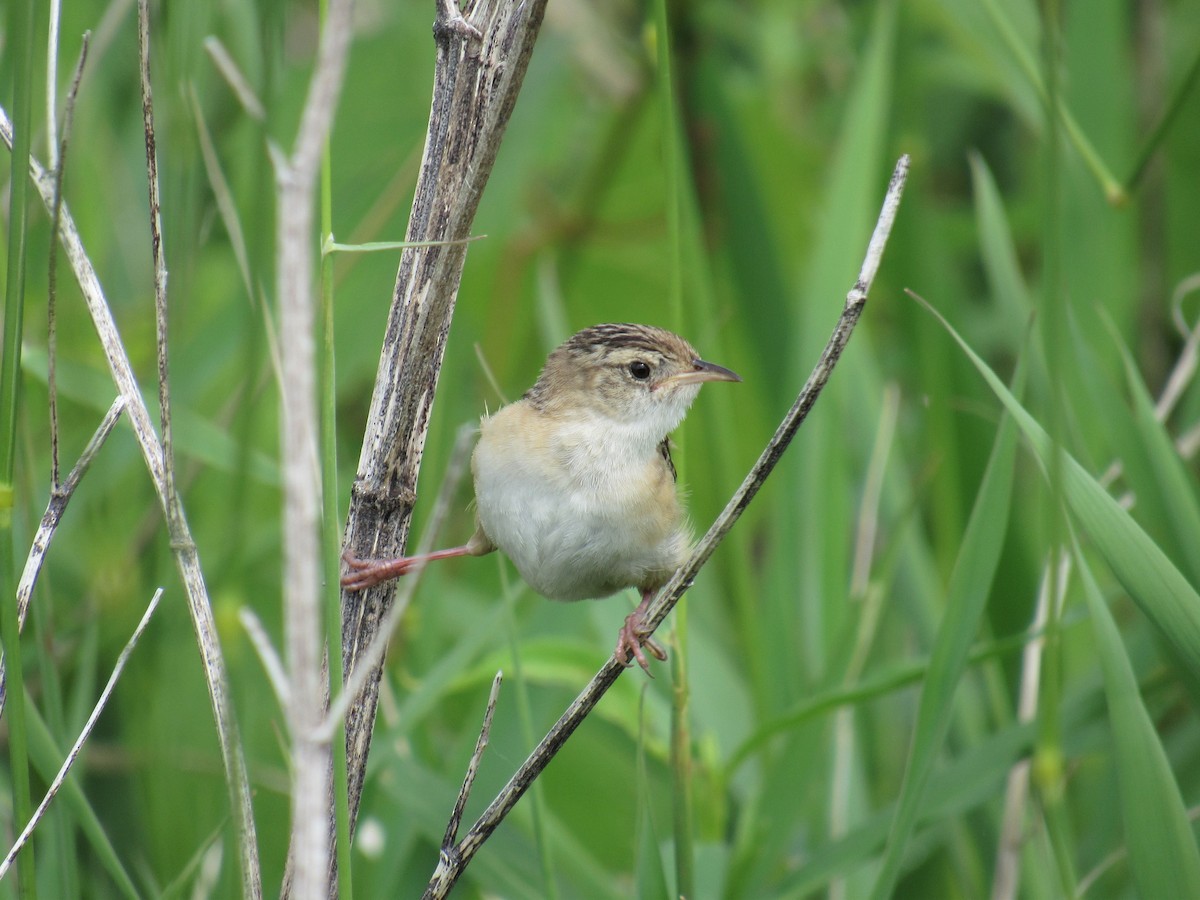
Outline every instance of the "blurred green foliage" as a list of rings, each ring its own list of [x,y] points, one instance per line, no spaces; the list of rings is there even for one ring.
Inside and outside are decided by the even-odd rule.
[[[679,153],[665,155],[653,4],[553,1],[476,224],[455,315],[422,469],[414,534],[421,534],[459,427],[501,403],[480,360],[509,399],[530,386],[548,350],[577,328],[603,321],[643,321],[676,329],[745,382],[705,388],[675,442],[697,531],[707,526],[748,469],[806,377],[851,288],[895,158],[909,152],[913,171],[880,277],[842,364],[779,469],[688,595],[686,630],[696,897],[984,896],[993,890],[1010,767],[1034,760],[1011,854],[1020,897],[1149,895],[1155,877],[1191,878],[1195,841],[1183,813],[1200,793],[1199,671],[1188,640],[1155,626],[1176,601],[1186,622],[1200,577],[1194,433],[1200,397],[1189,378],[1164,425],[1151,408],[1186,347],[1176,320],[1194,321],[1200,226],[1200,6],[1180,0],[1046,4],[992,0],[699,0],[669,4]],[[267,142],[291,145],[318,29],[312,3],[153,4],[153,62],[171,311],[171,379],[184,498],[219,620],[251,775],[268,894],[280,881],[288,831],[286,726],[236,612],[251,607],[279,639],[280,562],[276,387],[271,362],[273,199]],[[218,749],[189,620],[155,497],[130,432],[118,428],[69,507],[35,597],[24,653],[31,695],[59,747],[68,746],[156,585],[167,594],[76,772],[91,807],[140,893],[191,894],[195,878],[215,878],[213,896],[232,896],[238,886]],[[627,601],[555,605],[533,595],[498,556],[431,567],[392,646],[354,858],[359,897],[416,897],[429,876],[496,668],[509,676],[467,816],[477,814],[608,653]],[[626,674],[471,865],[455,896],[651,897],[674,884],[669,670],[653,681]],[[57,80],[61,99],[84,30],[94,34],[68,155],[65,195],[149,395],[155,395],[152,289],[133,3],[65,3]],[[341,243],[402,240],[429,107],[434,3],[358,3],[356,39],[333,137],[333,235]],[[346,508],[399,254],[385,252],[335,257],[339,472]],[[19,559],[47,502],[46,273],[49,218],[32,215],[16,484]],[[76,287],[61,264],[58,327],[63,459],[68,467],[115,395]],[[35,844],[43,896],[120,896],[74,805],[60,803]],[[1090,593],[1072,577],[1049,627],[1033,723],[1018,720],[1019,690],[1043,568],[1068,526],[1081,537]],[[1025,361],[1026,382],[1010,396],[1079,463],[1062,463],[1027,431],[1011,463],[997,395],[939,322],[903,294],[909,287],[940,311],[1002,383]],[[206,40],[227,50],[267,112],[256,121],[214,64]],[[470,486],[458,485],[443,543],[470,533]],[[1156,840],[1131,841],[1125,829],[1159,821],[1176,852],[1153,858]],[[1118,459],[1124,466],[1106,488],[1133,501],[1129,518],[1104,503],[1096,481]],[[34,154],[46,159],[45,109],[35,115]],[[240,238],[217,202],[226,182]],[[679,203],[679,236],[668,229],[668,204]]]

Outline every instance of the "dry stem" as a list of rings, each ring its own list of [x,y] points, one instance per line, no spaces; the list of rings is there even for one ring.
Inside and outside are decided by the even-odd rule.
[[[283,584],[285,640],[288,665],[287,716],[292,743],[290,888],[293,896],[306,900],[328,895],[332,837],[326,825],[332,818],[330,742],[318,733],[327,685],[322,672],[323,640],[321,603],[320,528],[321,486],[318,474],[318,424],[315,349],[315,304],[313,250],[315,191],[321,153],[328,136],[341,87],[351,36],[352,0],[332,0],[324,23],[317,60],[291,158],[273,152],[278,196],[276,277],[280,324],[281,455],[284,493],[283,528]]]
[[[119,655],[109,679],[80,733],[39,805],[5,857],[0,863],[0,880],[4,877],[12,863],[31,837],[33,831],[43,818],[50,804],[59,791],[84,744],[90,736],[120,677],[135,646],[148,624],[162,596],[163,589],[159,588],[153,596],[139,624]]]
[[[23,627],[32,593],[59,523],[80,481],[118,421],[124,406],[123,398],[117,397],[65,481],[53,487],[47,506],[31,544],[17,589],[18,615],[19,626]],[[2,713],[6,697],[6,681],[3,657],[0,657],[0,713]]]
[[[261,883],[251,799],[244,760],[225,673],[225,665],[196,547],[181,509],[175,514],[169,513],[161,447],[144,400],[97,275],[83,244],[67,204],[60,207],[60,228],[59,239],[74,272],[129,419],[168,524],[170,543],[180,572],[196,634],[221,748],[235,824],[238,828],[244,897],[261,897]],[[30,176],[48,211],[53,209],[55,192],[53,176],[31,155],[29,162]],[[0,141],[12,147],[12,126],[6,112],[0,108]]]

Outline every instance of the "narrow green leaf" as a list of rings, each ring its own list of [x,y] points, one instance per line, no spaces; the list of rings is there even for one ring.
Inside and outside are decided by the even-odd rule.
[[[1141,697],[1135,675],[1118,630],[1078,544],[1073,550],[1096,635],[1096,646],[1104,676],[1125,833],[1133,875],[1141,897],[1200,897],[1200,857],[1184,804],[1163,747]]]
[[[326,256],[335,253],[367,253],[400,250],[419,247],[448,246],[470,243],[486,238],[488,235],[474,235],[463,239],[428,241],[389,241],[367,242],[359,244],[346,244],[335,242],[330,235],[322,245],[322,255]]]
[[[1178,650],[1194,674],[1200,674],[1200,596],[1158,546],[1133,519],[1075,459],[1061,449],[1063,486],[1067,502],[1077,524],[1102,553],[1111,569],[1132,598],[1162,633]],[[1008,390],[996,375],[937,311],[928,307],[957,342],[1017,422],[1044,469],[1048,468],[1055,450],[1047,433]]]
[[[915,732],[895,817],[872,897],[885,898],[892,894],[904,860],[905,852],[922,809],[927,784],[951,720],[953,702],[990,592],[1006,531],[1011,497],[1017,432],[1010,416],[1001,423],[951,578],[945,615],[938,630],[919,707]]]
[[[636,798],[637,814],[634,871],[639,897],[668,897],[670,893],[660,848],[660,840],[655,822],[651,800],[653,793],[647,770],[647,747],[645,721],[647,688],[643,685],[638,706],[639,733],[637,743],[637,785]]]
[[[991,293],[1004,319],[1005,330],[1013,346],[1019,345],[1033,306],[1027,286],[1023,278],[1001,195],[990,170],[980,153],[972,152],[968,157],[971,171],[976,220],[979,233],[981,257]]]
[[[804,699],[782,714],[763,722],[730,753],[725,765],[726,778],[732,776],[745,762],[779,736],[796,729],[811,719],[843,707],[862,706],[871,701],[894,694],[924,679],[930,667],[929,659],[916,659],[894,666],[890,666],[855,684],[822,691]],[[981,642],[973,646],[968,657],[968,664],[973,665],[1019,651],[1030,641],[1040,637],[1041,633],[1022,632],[1002,639]],[[1064,617],[1064,623],[1080,621],[1077,617]]]
[[[1153,481],[1164,510],[1177,548],[1200,548],[1200,502],[1198,502],[1196,484],[1185,466],[1170,436],[1155,414],[1154,403],[1124,343],[1113,333],[1125,367],[1127,384],[1132,398],[1136,426],[1132,437],[1139,442],[1149,461],[1147,474]],[[1180,551],[1176,557],[1186,567],[1193,581],[1200,581],[1200,560],[1194,552]],[[1132,484],[1139,497],[1150,485]]]
[[[993,799],[1002,788],[1008,770],[1031,750],[1036,735],[1032,724],[1013,724],[995,733],[984,743],[971,749],[952,762],[932,779],[918,824],[938,828],[941,821],[960,816]],[[802,866],[788,876],[774,896],[799,899],[810,897],[827,886],[830,881],[867,864],[887,839],[894,809],[885,808],[857,825],[841,838],[816,846]]]

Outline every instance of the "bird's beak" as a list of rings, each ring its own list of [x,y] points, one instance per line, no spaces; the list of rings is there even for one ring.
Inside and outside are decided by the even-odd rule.
[[[712,381],[721,381],[738,382],[742,380],[736,373],[719,365],[702,360],[697,359],[693,361],[693,370],[672,376],[661,382],[659,386],[672,385],[682,385]]]

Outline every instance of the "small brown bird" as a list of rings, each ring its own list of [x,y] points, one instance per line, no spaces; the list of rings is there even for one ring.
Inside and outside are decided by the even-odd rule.
[[[602,324],[578,332],[550,355],[537,382],[521,399],[484,418],[472,460],[478,529],[465,545],[420,556],[381,560],[346,559],[350,569],[341,584],[353,590],[367,588],[434,560],[463,556],[482,556],[498,548],[510,558],[527,584],[550,599],[573,600],[605,597],[630,586],[639,589],[642,601],[620,629],[614,655],[627,666],[635,659],[648,672],[643,644],[660,660],[667,655],[642,629],[642,619],[651,599],[687,557],[691,542],[678,494],[667,434],[680,424],[704,381],[741,381],[733,371],[705,361],[679,336],[655,327],[633,324]]]

